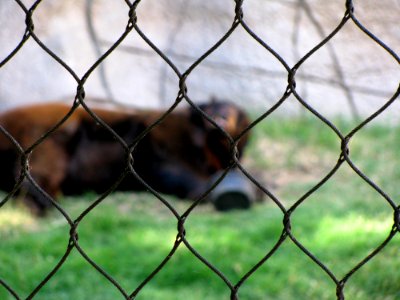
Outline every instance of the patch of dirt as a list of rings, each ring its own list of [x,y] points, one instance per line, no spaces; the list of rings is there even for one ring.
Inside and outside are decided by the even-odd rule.
[[[295,184],[317,183],[333,168],[337,161],[339,153],[335,156],[335,152],[311,145],[306,145],[295,142],[291,140],[279,141],[266,138],[262,138],[253,145],[252,153],[246,153],[243,160],[242,164],[255,179],[273,193],[278,193],[283,188]]]

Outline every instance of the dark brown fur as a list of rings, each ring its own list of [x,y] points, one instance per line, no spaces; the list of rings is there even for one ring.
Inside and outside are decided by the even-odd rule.
[[[229,165],[231,161],[230,143],[224,135],[192,108],[187,108],[173,112],[160,124],[154,128],[141,140],[133,153],[135,171],[146,182],[158,192],[175,195],[182,198],[194,198],[204,191],[211,176]],[[79,107],[64,124],[35,148],[29,159],[30,173],[37,184],[54,199],[61,194],[70,195],[79,194],[90,189],[100,194],[113,185],[127,166],[127,152],[106,128],[101,126],[83,109]],[[67,114],[71,107],[60,103],[48,103],[16,108],[0,115],[0,125],[12,135],[23,149],[27,149],[39,138]],[[99,109],[92,110],[117,133],[129,145],[139,134],[160,117],[161,111],[122,111]],[[249,124],[246,115],[234,105],[222,101],[199,105],[208,114],[233,138],[240,134]],[[8,192],[12,190],[21,171],[20,155],[15,146],[4,134],[0,133],[0,189]],[[25,179],[20,190],[38,212],[43,212],[52,204]],[[141,191],[146,188],[130,173],[117,188],[121,190]],[[244,136],[238,146],[240,154],[248,138]]]

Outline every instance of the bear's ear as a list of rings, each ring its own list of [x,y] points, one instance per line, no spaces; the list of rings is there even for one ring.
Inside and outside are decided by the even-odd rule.
[[[210,123],[201,113],[192,107],[190,108],[191,114],[191,119],[190,119],[193,124],[206,130],[211,130],[215,129],[215,126]],[[218,116],[218,114],[220,109],[220,105],[216,98],[212,98],[209,102],[198,104],[197,103],[197,107],[211,118],[214,119],[214,117]]]

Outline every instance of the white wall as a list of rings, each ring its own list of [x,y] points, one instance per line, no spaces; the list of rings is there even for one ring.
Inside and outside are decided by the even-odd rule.
[[[357,111],[363,115],[370,114],[391,97],[399,84],[400,72],[399,64],[389,55],[349,21],[334,39],[306,61],[297,72],[297,90],[304,98],[324,114],[350,114],[349,97],[355,102]],[[191,73],[187,81],[189,96],[196,101],[204,100],[212,96],[230,99],[250,109],[265,110],[280,98],[287,86],[287,74],[281,64],[240,26],[228,40]],[[147,0],[140,3],[137,11],[139,27],[176,65],[182,73],[200,56],[223,36],[230,27],[234,18],[234,1],[188,0]],[[243,5],[244,19],[250,28],[292,66],[321,40],[321,30],[325,35],[333,30],[343,17],[345,1],[327,1],[319,0],[307,1],[309,9],[301,5],[302,1],[246,0]],[[141,107],[167,106],[174,102],[178,89],[178,79],[173,71],[133,30],[122,44],[103,64],[108,83],[114,97],[118,101]],[[77,85],[73,77],[30,38],[18,53],[0,69],[0,103],[1,108],[32,102],[73,98]],[[66,1],[43,1],[34,13],[35,33],[41,41],[64,60],[78,76],[82,77],[96,59],[96,52],[89,34],[85,12],[87,0],[70,0]],[[400,27],[398,21],[400,6],[398,0],[366,1],[355,1],[357,18],[368,28],[389,45],[397,54],[400,50]],[[93,0],[93,22],[103,53],[123,34],[128,18],[128,8],[124,0]],[[20,7],[13,1],[0,1],[0,62],[20,42],[25,29],[25,17]],[[100,69],[95,70],[85,85],[88,97],[109,97],[100,80]],[[293,97],[278,111],[286,114],[300,111],[298,103]],[[384,115],[397,120],[400,110],[397,101],[391,110]],[[34,1],[23,1],[29,7]],[[342,84],[348,87],[351,93],[347,93]]]

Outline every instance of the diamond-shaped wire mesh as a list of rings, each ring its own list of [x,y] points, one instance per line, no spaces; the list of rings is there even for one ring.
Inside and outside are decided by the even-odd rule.
[[[0,64],[0,68],[4,67],[23,47],[28,40],[33,40],[76,81],[76,93],[75,100],[67,114],[29,148],[23,149],[12,135],[0,126],[1,134],[11,141],[21,156],[21,174],[12,192],[0,202],[0,207],[7,203],[25,180],[29,181],[42,196],[47,198],[63,216],[70,227],[69,242],[64,254],[53,268],[30,294],[27,299],[35,298],[38,293],[60,269],[66,261],[72,250],[76,249],[87,262],[119,290],[122,299],[134,299],[141,291],[168,262],[180,247],[185,247],[200,261],[219,277],[230,291],[231,299],[238,299],[240,289],[262,265],[266,263],[286,241],[290,240],[317,266],[329,276],[336,286],[337,299],[345,299],[344,289],[349,279],[361,268],[381,252],[400,230],[400,208],[386,193],[357,167],[352,160],[350,142],[359,131],[390,107],[398,97],[400,91],[399,87],[388,100],[374,113],[362,121],[347,134],[343,134],[336,126],[315,109],[297,92],[296,75],[306,61],[329,42],[346,24],[351,23],[374,43],[386,51],[387,55],[400,64],[400,58],[394,51],[368,30],[358,19],[353,1],[345,0],[342,20],[335,29],[326,36],[305,55],[292,66],[253,31],[246,21],[246,12],[243,5],[244,0],[235,0],[234,15],[231,27],[217,42],[200,56],[185,70],[179,69],[170,58],[153,43],[142,30],[136,12],[142,1],[129,2],[125,0],[127,16],[125,30],[116,41],[81,77],[65,62],[50,49],[35,33],[35,25],[33,19],[36,10],[42,1],[38,0],[30,7],[26,7],[20,0],[14,0],[26,16],[25,22],[26,26],[25,32],[19,44]],[[176,238],[169,253],[155,269],[150,271],[148,277],[130,291],[125,289],[87,254],[81,246],[79,236],[79,225],[115,188],[128,174],[132,174],[158,199],[168,208],[176,219]],[[308,198],[328,181],[346,163],[354,172],[355,176],[359,176],[365,184],[371,186],[393,210],[393,221],[392,230],[384,241],[354,266],[342,278],[336,275],[305,246],[297,239],[293,231],[291,218],[296,211]],[[287,101],[292,95],[299,103],[328,127],[337,137],[341,144],[336,165],[320,181],[288,208],[266,187],[255,179],[243,166],[237,157],[237,145],[241,138],[261,122],[266,119]],[[209,194],[230,170],[234,167],[238,168],[247,178],[275,203],[282,213],[283,221],[281,236],[274,246],[266,253],[264,257],[236,282],[232,282],[226,275],[197,251],[187,237],[186,221],[190,218],[193,211]],[[131,154],[146,136],[174,111],[179,104],[185,102],[201,114],[214,126],[226,136],[232,149],[232,163],[210,189],[202,195],[181,214],[159,193],[151,187],[152,183],[142,180],[134,169]],[[277,102],[249,125],[241,134],[233,138],[196,104],[190,97],[190,87],[187,82],[193,72],[217,49],[230,38],[231,34],[240,27],[266,51],[274,56],[287,72],[287,89]],[[113,135],[127,153],[126,168],[116,183],[105,193],[74,219],[38,185],[29,170],[29,162],[31,154],[42,143],[74,113],[78,107],[82,108],[107,131]],[[85,101],[85,84],[94,71],[99,68],[104,61],[124,40],[133,30],[139,35],[175,74],[179,81],[178,90],[175,102],[162,116],[144,130],[131,144],[127,144],[108,124],[93,112]],[[0,275],[0,284],[16,299],[21,299],[18,294]],[[305,0],[298,1],[305,6]]]

